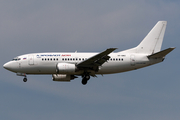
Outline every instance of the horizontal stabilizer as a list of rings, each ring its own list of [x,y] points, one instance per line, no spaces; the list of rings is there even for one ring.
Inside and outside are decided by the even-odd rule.
[[[156,53],[148,56],[148,58],[163,58],[164,57],[173,50],[176,48],[169,48],[167,49],[166,49],[162,51]]]

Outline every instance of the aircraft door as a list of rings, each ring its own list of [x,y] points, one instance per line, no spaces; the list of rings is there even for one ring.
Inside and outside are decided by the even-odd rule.
[[[34,56],[33,55],[29,55],[28,58],[29,65],[34,65]]]
[[[135,57],[136,56],[132,55],[130,57],[131,66],[135,66]]]

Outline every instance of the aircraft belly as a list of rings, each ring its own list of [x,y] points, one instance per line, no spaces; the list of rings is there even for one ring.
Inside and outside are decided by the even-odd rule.
[[[21,68],[22,73],[31,74],[55,74],[56,72],[56,68],[55,64],[39,64],[37,65],[31,65],[23,66],[23,68]]]
[[[131,67],[129,63],[129,62],[120,63],[119,61],[119,63],[115,62],[113,63],[109,63],[105,64],[101,67],[100,68],[100,69],[97,74],[107,74],[118,73],[128,71],[132,68]]]
[[[26,67],[23,69],[22,70],[23,72],[21,73],[32,74],[57,74],[56,65],[58,63],[50,63],[52,64],[48,64],[34,65]],[[70,74],[72,73],[66,73],[68,74],[75,75],[79,75],[83,73],[83,71],[77,71],[77,72]]]
[[[56,72],[56,68],[54,67],[32,67],[23,71],[26,71],[27,74],[55,74]]]

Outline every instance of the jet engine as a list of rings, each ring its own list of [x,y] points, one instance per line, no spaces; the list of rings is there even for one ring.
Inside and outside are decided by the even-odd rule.
[[[76,78],[77,78],[77,77],[73,75],[59,74],[53,74],[52,77],[53,81],[59,81],[70,82],[70,80],[72,80]]]
[[[64,74],[74,74],[76,70],[76,68],[75,64],[63,63],[58,63],[56,67],[57,71],[57,73]]]

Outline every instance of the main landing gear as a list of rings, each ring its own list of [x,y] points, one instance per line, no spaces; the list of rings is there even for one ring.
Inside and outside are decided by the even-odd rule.
[[[85,75],[82,80],[82,84],[85,85],[87,84],[87,82],[90,78],[90,76],[89,75]]]

